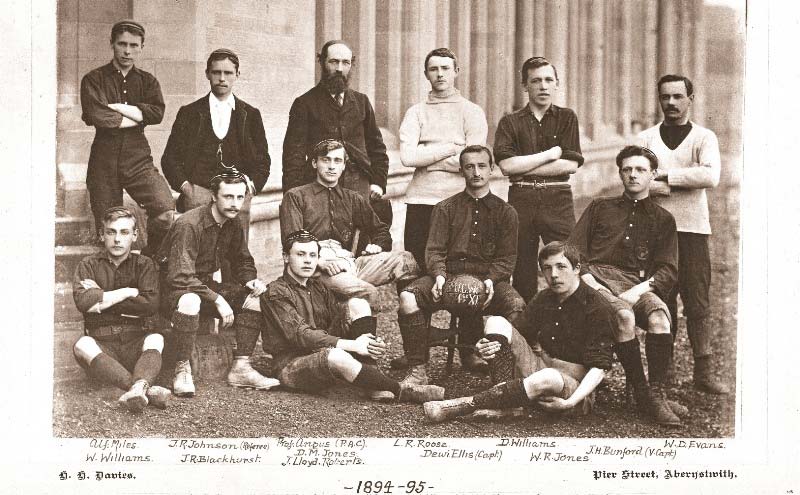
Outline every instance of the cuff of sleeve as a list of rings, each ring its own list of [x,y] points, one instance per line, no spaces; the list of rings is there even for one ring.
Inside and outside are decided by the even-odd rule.
[[[577,163],[579,167],[584,164],[584,158],[581,154],[574,151],[568,150],[564,150],[566,151],[562,151],[561,159],[578,162]]]

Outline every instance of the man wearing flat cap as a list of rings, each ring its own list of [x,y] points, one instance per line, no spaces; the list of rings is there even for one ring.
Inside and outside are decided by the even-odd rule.
[[[162,121],[165,105],[159,82],[153,75],[134,66],[143,49],[145,30],[139,22],[124,20],[113,25],[110,41],[113,57],[111,62],[86,74],[81,81],[82,120],[88,125],[96,128],[96,133],[91,149],[87,173],[87,187],[96,228],[102,230],[102,215],[108,208],[123,205],[123,189],[148,212],[147,236],[148,252],[153,253],[174,220],[175,205],[169,187],[154,165],[149,145],[144,133],[145,126],[158,124]]]
[[[247,176],[247,197],[239,213],[240,221],[244,230],[245,239],[249,239],[250,199],[264,187],[269,175],[270,157],[262,119],[259,110],[235,96],[232,91],[239,75],[239,57],[232,51],[221,47],[208,56],[205,74],[210,84],[210,92],[192,103],[181,107],[178,112],[162,158],[162,169],[171,187],[180,194],[178,201],[178,211],[186,211],[210,203],[213,195],[207,186],[211,178],[233,166]]]

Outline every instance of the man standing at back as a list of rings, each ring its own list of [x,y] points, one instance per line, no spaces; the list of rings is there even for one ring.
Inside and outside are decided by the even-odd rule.
[[[519,213],[519,232],[518,257],[512,284],[528,303],[537,292],[537,256],[540,238],[546,243],[566,240],[575,225],[574,207],[569,178],[583,163],[579,139],[578,119],[572,110],[554,105],[552,99],[559,86],[556,68],[545,57],[532,57],[524,62],[521,72],[523,89],[528,93],[529,102],[524,108],[501,119],[496,132],[494,146],[495,158],[504,175],[509,176],[510,182],[508,201]]]
[[[678,289],[668,302],[673,321],[677,323],[677,291],[681,296],[687,321],[687,332],[692,346],[694,359],[694,386],[703,391],[716,394],[728,393],[728,388],[714,377],[711,367],[712,343],[713,336],[709,305],[709,290],[711,274],[708,239],[711,233],[706,189],[716,187],[720,181],[721,162],[717,137],[713,132],[690,121],[689,113],[694,97],[692,81],[681,75],[665,75],[658,82],[659,99],[664,118],[663,122],[638,134],[641,144],[656,153],[660,163],[655,180],[658,187],[653,190],[654,199],[675,217],[678,233]]]
[[[178,202],[178,210],[183,212],[211,203],[213,195],[207,187],[212,177],[223,172],[227,168],[234,167],[247,176],[248,194],[239,213],[239,218],[248,240],[251,198],[264,187],[269,175],[270,157],[262,119],[259,110],[235,96],[232,91],[239,75],[239,58],[233,51],[222,48],[213,51],[208,57],[205,75],[210,84],[210,92],[196,101],[179,109],[162,158],[162,169],[172,188],[181,193]]]
[[[144,44],[145,30],[139,22],[125,19],[113,25],[111,35],[112,62],[87,73],[81,81],[82,121],[96,129],[87,168],[87,187],[96,230],[100,232],[103,228],[102,217],[107,208],[123,205],[123,188],[148,213],[147,238],[147,252],[153,254],[174,220],[175,205],[167,183],[154,166],[150,148],[144,133],[145,126],[159,124],[163,118],[165,106],[159,83],[153,75],[136,67],[135,62],[141,54]]]
[[[391,207],[382,198],[386,191],[389,161],[379,128],[376,123],[374,110],[367,96],[349,88],[349,74],[355,59],[351,49],[341,40],[332,40],[325,43],[317,56],[321,69],[321,78],[316,86],[295,100],[290,110],[289,120],[283,146],[283,191],[286,192],[295,187],[315,182],[317,174],[310,164],[314,157],[312,151],[317,143],[327,139],[333,139],[343,142],[350,160],[340,182],[341,186],[357,192],[373,202],[373,207],[381,220],[389,226],[392,220]]]

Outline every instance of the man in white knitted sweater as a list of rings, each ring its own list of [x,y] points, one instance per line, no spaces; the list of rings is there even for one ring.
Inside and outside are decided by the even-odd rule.
[[[688,78],[678,75],[665,75],[658,82],[659,101],[664,117],[663,122],[638,134],[640,143],[654,152],[660,161],[651,195],[675,217],[678,232],[679,252],[678,290],[668,303],[675,322],[677,309],[676,296],[680,293],[687,321],[687,332],[693,349],[694,363],[694,384],[697,389],[716,394],[728,393],[728,388],[714,377],[711,360],[713,335],[709,307],[709,290],[711,274],[708,239],[711,233],[706,189],[716,187],[720,179],[720,155],[717,137],[713,132],[690,121],[689,112],[694,98],[693,85]]]
[[[420,267],[425,267],[425,253],[432,210],[437,203],[464,190],[464,180],[460,172],[459,153],[469,145],[486,145],[488,128],[485,114],[481,107],[463,97],[454,85],[459,71],[456,55],[449,48],[437,48],[426,55],[423,71],[431,86],[431,90],[425,100],[409,108],[400,126],[400,143],[401,160],[404,166],[414,168],[414,173],[406,191],[407,210],[404,232],[404,249],[412,253]],[[482,333],[482,321],[473,322],[461,320],[462,340],[468,343],[477,342]],[[462,366],[470,369],[486,367],[486,363],[473,352],[460,352]],[[402,358],[393,362],[394,367],[405,367],[407,363]]]

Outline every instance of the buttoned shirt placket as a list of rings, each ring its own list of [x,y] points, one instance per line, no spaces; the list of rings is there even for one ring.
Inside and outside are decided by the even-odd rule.
[[[479,214],[480,199],[476,198],[472,198],[472,214],[471,231],[469,252],[472,254],[480,254],[480,246],[481,244],[479,223],[480,219]]]

